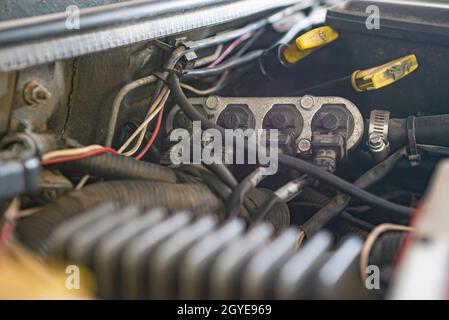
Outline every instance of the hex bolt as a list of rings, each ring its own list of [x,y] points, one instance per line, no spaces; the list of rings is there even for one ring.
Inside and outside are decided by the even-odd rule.
[[[306,153],[310,152],[311,148],[311,144],[310,140],[306,139],[300,139],[298,143],[297,144],[298,150],[302,153]]]
[[[383,147],[384,146],[384,142],[382,138],[379,134],[375,133],[371,133],[369,137],[369,147],[374,150],[377,150]]]
[[[315,100],[313,96],[309,95],[306,95],[302,97],[300,101],[300,105],[302,108],[307,110],[312,108],[314,106],[315,102]]]
[[[218,97],[216,96],[209,96],[206,100],[206,105],[207,109],[212,110],[216,110],[218,107],[220,103],[220,101]]]
[[[51,93],[49,92],[47,88],[40,84],[35,81],[30,81],[25,84],[23,91],[23,97],[26,103],[30,105],[32,105],[40,103],[47,100],[51,97]]]

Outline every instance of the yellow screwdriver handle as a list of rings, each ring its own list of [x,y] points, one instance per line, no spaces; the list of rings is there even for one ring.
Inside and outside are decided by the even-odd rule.
[[[389,85],[407,76],[418,68],[418,62],[416,56],[412,54],[387,63],[383,65],[365,70],[358,70],[353,72],[351,78],[351,82],[354,89],[359,92],[376,90]]]
[[[283,54],[286,61],[291,64],[295,63],[301,60],[310,54],[315,50],[327,44],[336,40],[339,36],[338,32],[332,28],[328,26],[322,26],[309,31],[305,33],[296,39],[294,43],[284,50]]]
[[[299,49],[303,51],[320,47],[336,40],[339,36],[338,32],[332,28],[328,26],[322,26],[309,31],[305,33],[296,39],[296,44]]]

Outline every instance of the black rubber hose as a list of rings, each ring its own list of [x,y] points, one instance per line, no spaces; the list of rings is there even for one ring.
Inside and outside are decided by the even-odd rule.
[[[67,175],[76,174],[87,174],[104,178],[107,180],[129,180],[133,179],[140,180],[149,180],[173,183],[178,182],[179,178],[175,170],[154,163],[139,161],[129,157],[107,153],[103,153],[95,156],[79,160],[59,164],[52,166],[58,169],[63,173]]]
[[[338,194],[301,226],[301,230],[305,233],[306,237],[310,237],[325,226],[329,222],[334,218],[345,210],[351,200],[351,197],[345,194]],[[394,168],[397,163],[407,155],[406,148],[401,148],[390,156],[385,160],[369,170],[356,180],[354,183],[357,187],[365,189],[371,186],[379,181],[387,175]]]
[[[416,140],[417,144],[431,145],[435,145],[449,147],[449,114],[442,115],[439,115],[416,117],[415,122]],[[408,144],[407,123],[407,119],[391,119],[389,122],[389,128],[388,137],[390,145],[393,149]]]
[[[380,276],[381,288],[387,288],[391,282],[392,277],[394,273],[394,266],[397,261],[398,253],[407,236],[408,236],[408,232],[394,231],[396,232],[388,232],[381,235],[376,241],[371,249],[369,257],[368,264],[378,266],[380,270]]]
[[[279,154],[278,159],[280,163],[289,167],[293,168],[302,173],[310,176],[326,183],[374,207],[385,210],[397,215],[401,218],[407,218],[412,214],[413,209],[387,201],[368,192],[306,161],[284,154]],[[224,138],[225,129],[217,125],[205,117],[195,108],[192,105],[184,94],[180,86],[179,78],[176,73],[171,73],[169,80],[169,87],[176,103],[190,119],[201,121],[202,128],[212,128],[218,130]]]
[[[401,244],[407,236],[408,232],[399,231],[383,233],[376,241],[373,246],[370,252],[369,260],[369,264],[372,265],[372,264],[380,266],[389,265],[393,265],[399,248]]]
[[[438,157],[445,158],[449,157],[449,148],[447,147],[438,146],[434,145],[424,145],[418,144],[420,145],[417,145],[419,151],[426,153],[430,155]]]
[[[223,203],[215,196],[205,184],[196,183],[174,184],[170,183],[142,181],[112,181],[102,183],[92,184],[80,190],[74,191],[43,207],[32,215],[19,220],[16,231],[19,240],[29,247],[42,253],[46,253],[46,239],[57,225],[74,216],[104,203],[117,201],[117,205],[136,205],[144,209],[159,207],[165,207],[169,211],[189,210],[197,214],[216,213],[222,217]]]

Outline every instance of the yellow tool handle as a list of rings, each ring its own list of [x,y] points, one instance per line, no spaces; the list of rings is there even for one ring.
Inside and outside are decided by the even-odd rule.
[[[394,60],[383,65],[365,70],[357,70],[352,73],[351,82],[354,89],[359,92],[372,91],[389,85],[407,76],[418,68],[418,63],[416,55],[412,54],[407,56]]]
[[[336,40],[339,36],[338,32],[332,28],[328,26],[322,26],[309,31],[305,33],[296,39],[294,43],[284,50],[283,54],[285,59],[288,63],[293,64],[301,60],[310,54],[315,50],[331,42]]]

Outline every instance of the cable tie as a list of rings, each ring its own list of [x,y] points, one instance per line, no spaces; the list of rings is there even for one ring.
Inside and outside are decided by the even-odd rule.
[[[408,159],[412,167],[415,167],[419,165],[421,160],[421,157],[418,151],[416,139],[415,121],[415,117],[410,115],[407,119],[407,124],[406,122],[409,147],[409,152]]]

